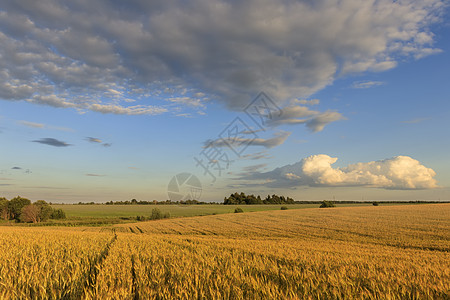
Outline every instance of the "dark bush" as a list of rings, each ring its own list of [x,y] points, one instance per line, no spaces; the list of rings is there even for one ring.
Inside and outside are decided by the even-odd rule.
[[[281,210],[288,210],[288,207],[284,206],[283,207],[282,205]]]
[[[379,206],[379,203],[377,202],[373,202],[372,205],[375,206]]]
[[[150,217],[150,220],[157,220],[161,219],[170,218],[170,213],[168,212],[164,214],[157,208],[153,208],[152,211],[152,213]]]
[[[237,207],[236,209],[235,207],[234,213],[243,213],[243,210],[241,208]]]
[[[323,200],[320,206],[320,208],[326,208],[335,207],[335,204],[331,201]]]
[[[65,212],[61,209],[54,209],[51,214],[50,217],[52,219],[65,219],[66,217]]]

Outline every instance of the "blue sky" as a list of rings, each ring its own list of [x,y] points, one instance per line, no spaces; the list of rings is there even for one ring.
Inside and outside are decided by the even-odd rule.
[[[186,172],[198,177],[202,185],[201,201],[219,201],[234,191],[264,195],[276,193],[302,200],[336,199],[341,200],[450,200],[450,133],[450,86],[450,29],[445,1],[308,1],[249,1],[242,3],[227,1],[130,1],[125,5],[103,1],[93,4],[89,1],[23,1],[4,1],[0,7],[0,195],[10,198],[17,195],[56,202],[168,199],[168,184],[175,175]],[[248,105],[251,112],[258,104],[265,123],[260,127],[244,112]],[[206,164],[209,174],[195,162],[196,158]],[[272,109],[271,114],[260,106],[262,102]],[[214,158],[206,157],[206,153],[221,153]],[[259,97],[263,91],[270,99]]]

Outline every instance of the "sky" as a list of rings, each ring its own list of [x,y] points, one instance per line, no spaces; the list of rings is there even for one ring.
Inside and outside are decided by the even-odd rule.
[[[429,0],[371,1],[364,0],[240,1],[204,0],[106,1],[6,0],[0,2],[0,195],[9,198],[19,195],[32,199],[63,203],[137,200],[196,199],[203,201],[219,201],[235,191],[258,195],[279,194],[302,200],[450,200],[450,33],[449,10],[447,1]]]

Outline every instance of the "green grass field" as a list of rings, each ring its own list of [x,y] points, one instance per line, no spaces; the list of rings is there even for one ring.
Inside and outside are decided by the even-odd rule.
[[[152,214],[152,209],[157,208],[164,213],[168,212],[173,217],[187,217],[207,215],[218,214],[233,213],[236,207],[242,208],[244,212],[279,210],[283,205],[291,209],[317,208],[320,204],[303,204],[281,205],[222,205],[218,204],[204,205],[103,205],[99,205],[52,205],[52,208],[64,210],[68,219],[91,218],[134,218],[137,216],[148,216]],[[369,206],[373,204],[370,203],[366,204],[338,204],[337,207],[360,206]]]
[[[66,214],[66,219],[58,220],[50,220],[45,222],[33,224],[31,223],[16,223],[13,221],[8,221],[0,220],[0,225],[29,226],[106,226],[114,224],[136,222],[137,216],[150,217],[154,208],[158,208],[162,214],[170,213],[170,218],[191,217],[234,213],[234,210],[238,207],[245,212],[272,211],[280,210],[282,206],[286,206],[288,210],[318,208],[320,204],[262,205],[229,205],[215,204],[193,205],[114,205],[96,204],[92,205],[64,204],[55,204],[51,205],[54,209],[62,209]],[[341,204],[337,203],[335,207],[367,207],[372,206],[371,202],[367,203]],[[408,203],[386,203],[381,206],[404,205]]]

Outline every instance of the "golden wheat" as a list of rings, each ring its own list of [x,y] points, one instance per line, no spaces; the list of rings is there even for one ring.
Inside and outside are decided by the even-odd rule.
[[[62,297],[77,299],[321,299],[450,299],[450,204],[435,205],[374,207],[293,210],[210,216],[145,222],[115,226],[98,232],[95,228],[90,232],[78,230],[23,228],[0,228],[0,298],[58,299]]]

